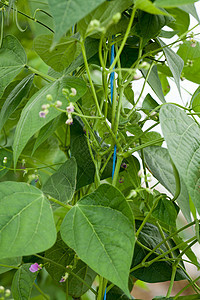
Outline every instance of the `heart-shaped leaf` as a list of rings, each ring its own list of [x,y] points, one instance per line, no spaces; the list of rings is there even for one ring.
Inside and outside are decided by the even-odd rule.
[[[61,236],[65,243],[71,248],[75,250],[79,257],[95,271],[118,286],[129,296],[128,281],[129,273],[134,246],[134,231],[133,216],[129,206],[126,201],[126,200],[119,190],[112,186],[107,184],[103,184],[94,192],[81,199],[67,214],[61,226]]]
[[[0,257],[4,258],[28,255],[43,251],[51,247],[55,243],[56,237],[56,230],[51,207],[49,202],[41,191],[34,187],[24,183],[10,182],[2,182],[0,185],[0,245],[1,243],[0,252]]]
[[[27,60],[25,52],[22,46],[18,40],[14,36],[8,35],[3,40],[2,46],[0,49],[0,97],[1,97],[6,87],[18,74],[23,68],[25,65]]]
[[[200,175],[199,171],[200,157],[200,142],[199,138],[200,134],[200,129],[196,122],[183,111],[174,105],[168,104],[162,107],[160,111],[160,120],[162,131],[168,147],[169,153],[180,175],[183,179],[187,187],[188,191],[195,206],[198,212],[200,212]]]

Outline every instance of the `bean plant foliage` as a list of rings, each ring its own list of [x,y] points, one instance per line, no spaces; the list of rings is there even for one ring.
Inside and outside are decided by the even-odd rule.
[[[199,262],[191,247],[199,242],[200,186],[200,88],[189,99],[183,99],[182,92],[184,78],[200,85],[200,44],[190,25],[190,18],[196,19],[196,28],[199,22],[194,0],[95,0],[43,0],[39,1],[23,0],[0,0],[1,31],[0,40],[0,292],[1,298],[17,299],[134,299],[134,288],[138,281],[146,283],[168,282],[167,294],[159,295],[154,299],[199,299],[200,289],[196,278],[191,278],[185,266],[185,261],[199,268]],[[166,98],[173,80],[185,105],[179,105],[174,97]],[[173,289],[174,282],[185,280],[184,288],[175,293]],[[180,213],[184,218],[184,224],[176,221]],[[190,287],[190,295],[181,294]],[[146,85],[153,92],[147,94]],[[185,233],[186,228],[190,230],[190,235]],[[158,183],[166,189],[157,188]],[[150,181],[154,177],[154,186]]]

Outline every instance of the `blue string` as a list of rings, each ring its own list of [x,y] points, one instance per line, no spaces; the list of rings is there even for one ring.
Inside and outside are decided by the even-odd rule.
[[[115,75],[113,71],[110,76],[110,80],[111,96],[111,103],[113,103],[114,86],[114,81]],[[112,175],[112,179],[114,176],[115,169],[116,159],[117,149],[116,144],[114,147],[113,162]],[[111,58],[110,65],[112,65],[112,62],[113,64],[115,54],[114,49],[114,43],[111,47]],[[112,39],[114,39],[114,36],[112,36]],[[113,69],[115,68],[114,66]]]
[[[111,96],[111,105],[113,102],[114,86],[114,80],[115,76],[114,72],[112,72],[110,76],[110,80]],[[115,144],[114,148],[113,161],[112,174],[112,178],[114,177],[115,167],[116,162],[117,148]],[[110,65],[112,65],[112,62],[113,64],[115,54],[114,49],[114,43],[111,47],[111,56]],[[105,300],[106,300],[106,292],[107,288],[105,288],[104,299]],[[114,38],[114,36],[112,36],[112,41]],[[114,70],[115,67],[113,67],[113,71]]]

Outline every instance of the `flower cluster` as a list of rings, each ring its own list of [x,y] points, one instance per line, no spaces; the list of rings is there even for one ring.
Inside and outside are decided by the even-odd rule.
[[[39,112],[40,119],[41,118],[45,118],[46,116],[49,112],[48,108],[50,107],[50,104],[43,104],[42,107],[42,111]]]

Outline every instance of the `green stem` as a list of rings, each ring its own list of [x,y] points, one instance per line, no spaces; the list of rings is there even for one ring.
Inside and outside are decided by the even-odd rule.
[[[17,14],[18,13],[31,20],[41,25],[46,28],[53,33],[55,32],[48,26],[42,22],[36,19],[35,18],[28,15],[18,10],[17,9]],[[8,5],[4,3],[1,1],[0,2],[0,3],[8,7],[9,7],[9,3]],[[10,8],[15,11],[16,11],[16,9],[13,7]]]
[[[103,121],[104,117],[94,116],[88,116],[79,114],[75,112],[73,112],[72,115],[76,115],[82,118],[85,117],[83,118],[92,119],[102,119]],[[67,111],[62,110],[65,112]]]
[[[103,281],[103,277],[101,276],[99,276],[99,286],[97,300],[102,300],[103,298],[104,291],[103,286],[104,288]]]
[[[136,147],[135,148],[128,151],[124,154],[123,153],[124,158],[127,158],[128,157],[133,153],[149,146],[154,145],[156,144],[164,141],[164,138],[158,138],[160,139],[156,139],[141,145]]]
[[[19,269],[19,267],[9,265],[1,264],[0,263],[0,267],[8,268],[12,269],[10,268],[15,269]]]
[[[147,180],[145,162],[144,157],[144,153],[142,148],[141,150],[141,156],[143,169],[145,181],[146,188],[149,188],[149,185]],[[141,139],[139,139],[139,142],[141,146]]]
[[[72,206],[68,204],[64,204],[64,203],[48,195],[48,199],[53,202],[63,207],[68,211],[72,208]]]
[[[181,228],[167,237],[162,241],[147,254],[145,258],[145,262],[153,253],[155,253],[156,250],[164,243],[168,240],[173,238],[176,235],[182,231],[186,229],[195,224],[196,221],[194,221],[190,223]]]
[[[170,156],[170,160],[173,168],[174,178],[175,176],[176,189],[174,197],[172,200],[173,201],[175,201],[178,197],[180,195],[181,189],[180,177],[177,169],[174,163],[171,158]]]
[[[142,96],[147,82],[152,69],[155,63],[153,62],[152,62],[148,70],[147,74],[145,78],[144,84],[143,85],[139,96],[133,107],[130,111],[127,116],[128,119],[134,111],[136,106],[140,100]]]
[[[156,226],[157,224],[158,229],[163,240],[165,240],[165,235],[161,226],[160,225],[158,221],[156,221]],[[168,243],[168,241],[165,241],[164,243],[167,249],[170,250],[171,249]],[[170,253],[171,258],[174,258],[172,253]]]
[[[96,93],[93,82],[91,76],[88,63],[86,53],[84,42],[82,38],[81,37],[80,43],[83,57],[85,66],[86,67],[86,71],[88,76],[88,78],[91,88],[93,96],[97,110],[100,117],[102,116],[99,104]]]
[[[169,254],[169,253],[174,251],[178,249],[179,247],[184,245],[186,243],[184,242],[183,242],[179,244],[167,251],[161,254],[157,257],[150,261],[146,262],[147,258],[148,255],[149,258],[149,254],[145,257],[142,262],[144,264],[145,262],[146,267],[147,267],[155,262]],[[197,237],[193,237],[186,242],[188,242],[192,241]]]
[[[190,286],[194,284],[192,283],[194,283],[200,279],[200,276],[197,277],[197,278],[193,280],[187,285],[178,292],[173,298],[175,300],[187,289],[190,287],[192,287]]]
[[[117,156],[117,162],[115,168],[114,177],[113,175],[112,185],[115,186],[116,186],[119,172],[120,170],[121,164],[123,160],[123,157],[119,156]]]
[[[140,233],[147,221],[150,217],[152,213],[158,202],[163,196],[159,196],[156,200],[148,213],[144,219],[142,223],[137,231],[135,236],[138,237]]]
[[[39,292],[45,299],[49,300],[49,297],[42,291],[38,285],[34,282],[33,284],[35,287]]]
[[[82,120],[84,123],[86,127],[90,133],[91,137],[92,135],[93,141],[98,148],[100,146],[96,136],[95,135],[90,125],[84,115],[83,114]],[[75,105],[75,107],[79,114],[82,114],[81,110],[79,109],[78,105]]]
[[[51,81],[56,81],[56,79],[50,76],[35,69],[27,65],[25,65],[25,69],[26,68],[37,75],[38,75],[43,78]]]
[[[116,55],[114,60],[109,69],[110,70],[108,71],[113,70],[113,69],[119,59],[120,56],[125,45],[127,39],[129,35],[133,22],[135,15],[136,9],[133,7],[132,13],[130,19],[128,26],[120,47]]]
[[[172,267],[172,272],[170,284],[167,292],[166,298],[169,298],[171,294],[174,283],[176,272],[178,264],[177,262],[173,264]]]
[[[66,283],[66,300],[70,299],[69,298],[69,282],[67,278]]]
[[[157,122],[148,128],[143,132],[139,135],[138,136],[134,136],[131,141],[127,144],[126,145],[123,149],[123,151],[128,150],[129,146],[130,148],[130,145],[134,143],[134,141],[135,141],[141,138],[142,137],[148,132],[159,124],[159,122]]]

